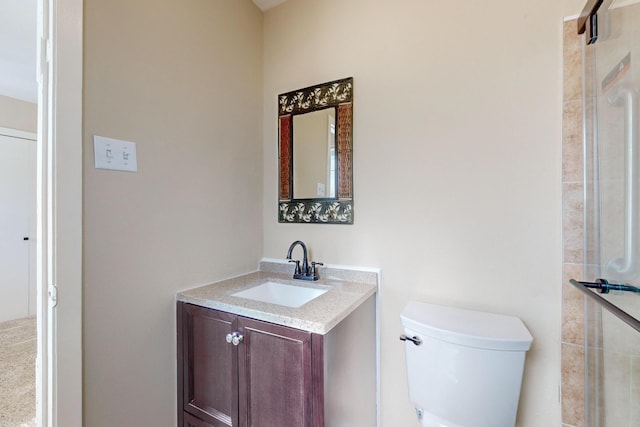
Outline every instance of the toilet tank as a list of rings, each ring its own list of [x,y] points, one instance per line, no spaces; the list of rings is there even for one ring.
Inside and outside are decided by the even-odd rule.
[[[411,301],[402,312],[401,317],[405,336],[418,337],[422,342],[419,346],[408,340],[404,342],[410,400],[423,415],[423,426],[471,427],[513,427],[515,423],[523,372],[526,351],[530,348],[533,338],[520,319],[515,317]]]

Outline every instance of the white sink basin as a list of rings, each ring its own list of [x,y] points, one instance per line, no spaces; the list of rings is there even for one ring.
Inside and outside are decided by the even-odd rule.
[[[238,297],[274,304],[297,308],[307,303],[328,291],[327,290],[307,287],[290,285],[273,282],[268,282],[230,295]]]

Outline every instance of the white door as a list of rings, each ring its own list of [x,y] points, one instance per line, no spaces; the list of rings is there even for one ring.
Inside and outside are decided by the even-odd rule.
[[[35,286],[31,286],[30,279],[34,279],[34,274],[30,270],[34,232],[33,225],[36,207],[35,181],[36,165],[36,145],[34,140],[21,137],[8,136],[0,128],[0,322],[35,315]]]

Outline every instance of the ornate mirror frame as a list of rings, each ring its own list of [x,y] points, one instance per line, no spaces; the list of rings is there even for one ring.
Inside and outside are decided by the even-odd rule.
[[[345,78],[278,95],[279,151],[279,223],[308,223],[353,224],[353,162],[352,158],[353,144],[353,78]],[[303,114],[332,107],[336,107],[336,141],[337,189],[335,198],[293,199],[293,116]]]

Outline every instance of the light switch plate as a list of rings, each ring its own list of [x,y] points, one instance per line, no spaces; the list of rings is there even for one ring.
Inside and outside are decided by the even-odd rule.
[[[137,167],[136,144],[132,142],[94,135],[94,156],[96,169],[104,169],[133,172],[137,172]]]

